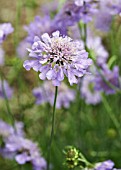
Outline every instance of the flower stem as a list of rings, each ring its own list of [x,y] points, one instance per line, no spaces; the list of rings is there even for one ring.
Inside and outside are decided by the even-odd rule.
[[[58,87],[56,85],[55,89],[55,93],[54,102],[53,108],[52,119],[52,125],[51,132],[50,139],[48,147],[48,152],[47,165],[47,170],[49,170],[50,158],[50,153],[52,142],[54,135],[54,129],[55,119],[55,115],[56,103],[58,91]]]
[[[120,124],[115,116],[115,115],[112,110],[105,97],[102,95],[102,99],[105,109],[106,109],[109,116],[117,130],[119,134],[121,140],[121,135]]]
[[[87,44],[86,46],[87,40],[87,26],[88,25],[84,24],[84,45],[86,50],[87,46]]]
[[[10,108],[8,99],[4,88],[3,80],[2,73],[1,76],[2,89],[5,101],[8,114],[9,115],[11,120],[12,125],[16,130],[15,126],[15,122],[14,117],[12,113]]]

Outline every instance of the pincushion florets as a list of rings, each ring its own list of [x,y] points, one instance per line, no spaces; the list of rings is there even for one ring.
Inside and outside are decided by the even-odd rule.
[[[74,83],[78,84],[78,77],[82,77],[83,75],[87,73],[87,70],[92,61],[90,60],[92,59],[88,59],[88,54],[83,48],[83,44],[79,41],[73,41],[70,37],[66,36],[61,36],[58,30],[57,32],[52,33],[52,37],[51,37],[46,33],[41,36],[41,40],[38,36],[34,38],[34,42],[32,46],[32,49],[28,49],[31,60],[27,60],[25,61],[23,66],[24,66],[26,70],[30,70],[32,68],[36,71],[40,71],[39,78],[43,80],[48,79],[48,80],[52,80],[54,86],[59,86],[62,80],[63,82],[65,74],[71,86]]]

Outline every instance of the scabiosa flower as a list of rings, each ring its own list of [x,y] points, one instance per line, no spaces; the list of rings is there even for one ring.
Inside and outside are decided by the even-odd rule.
[[[16,160],[18,164],[24,164],[28,162],[30,162],[33,166],[34,169],[40,168],[40,170],[46,169],[46,163],[45,159],[41,156],[38,148],[36,144],[32,142],[32,141],[17,135],[11,135],[13,136],[9,136],[9,137],[6,141],[5,145],[5,149],[12,154],[14,153],[15,160]]]
[[[102,74],[98,73],[97,74],[95,78],[96,83],[95,84],[95,89],[101,91],[103,91],[107,94],[114,94],[116,92],[115,89],[115,88],[119,88],[119,70],[118,66],[116,66],[112,69],[114,70],[109,70],[108,66],[105,64],[102,66],[101,73]],[[114,87],[109,86],[111,85]]]
[[[54,20],[54,24],[57,24],[59,28],[60,27],[63,27],[63,25],[68,29],[69,26],[73,26],[73,25],[81,20],[85,23],[87,23],[92,20],[92,16],[97,12],[97,4],[94,2],[85,2],[87,1],[82,2],[82,1],[80,2],[71,0],[67,0],[67,1],[64,5],[62,9],[60,11],[55,17]],[[81,6],[80,4],[81,2]]]
[[[86,0],[88,1],[84,1],[84,3],[82,7],[81,6],[81,11],[80,15],[81,19],[84,23],[88,23],[88,22],[92,21],[92,18],[95,13],[97,13],[98,9],[97,8],[97,3],[95,1],[91,0]]]
[[[100,92],[95,90],[94,88],[95,84],[95,79],[94,75],[88,75],[84,77],[82,81],[81,90],[80,88],[81,92],[82,98],[84,98],[86,103],[88,104],[92,104],[94,105],[100,103],[101,99],[101,94]]]
[[[35,16],[35,17],[34,21],[29,24],[29,26],[24,26],[24,28],[28,33],[28,37],[27,35],[26,41],[31,44],[33,44],[34,40],[34,37],[37,36],[41,36],[43,33],[51,31],[50,30],[51,20],[49,16],[46,16],[42,18],[39,16]]]
[[[96,165],[95,170],[112,170],[114,166],[114,162],[110,161],[112,160],[108,160],[106,161],[105,161]]]
[[[54,25],[58,25],[58,27],[63,29],[65,27],[67,30],[67,27],[72,26],[81,19],[80,14],[81,10],[80,6],[77,6],[72,0],[68,0],[64,5],[57,15],[55,17],[53,23]]]
[[[25,138],[24,135],[25,135],[23,129],[23,123],[21,122],[16,122],[15,125],[16,129],[15,129],[6,123],[4,121],[0,120],[0,136],[2,136],[3,140],[3,147],[0,148],[0,153],[3,157],[11,159],[15,159],[18,164],[24,164],[28,162],[32,164],[34,170],[41,170],[46,169],[46,163],[45,159],[41,156],[39,149],[36,143],[34,143],[30,140]]]
[[[54,86],[59,86],[62,80],[63,82],[65,74],[71,86],[74,83],[78,84],[78,77],[82,77],[83,75],[87,73],[87,68],[91,65],[92,61],[91,59],[88,59],[88,54],[83,48],[83,44],[79,41],[74,41],[69,37],[67,36],[61,37],[59,31],[57,31],[53,33],[51,39],[47,33],[46,33],[41,36],[42,40],[41,41],[39,37],[35,37],[34,42],[33,46],[32,44],[32,49],[28,49],[29,53],[30,52],[29,56],[33,59],[31,60],[27,60],[25,61],[23,66],[24,66],[26,70],[30,70],[32,68],[36,71],[40,71],[39,78],[43,80],[48,79],[48,80],[52,80]]]
[[[33,94],[36,98],[36,104],[41,104],[46,102],[50,103],[51,106],[53,106],[54,96],[54,89],[51,82],[47,81],[45,81],[43,85],[41,87],[35,88],[33,90]],[[58,94],[57,100],[56,102],[56,106],[59,110],[61,107],[68,108],[70,106],[70,102],[74,100],[75,98],[75,91],[68,88],[68,86],[66,84],[62,83],[59,89]]]
[[[14,30],[14,29],[11,24],[12,23],[2,23],[4,24],[0,24],[0,44],[4,41],[8,34],[12,33]]]
[[[4,147],[6,142],[7,142],[9,137],[15,135],[19,136],[24,137],[23,124],[22,122],[15,122],[16,131],[12,126],[11,126],[2,120],[0,120],[0,136],[2,140],[3,143],[1,144],[3,144],[1,148],[0,146],[0,153],[3,157],[11,159],[14,159],[12,158],[16,155],[15,154],[14,152],[10,152],[7,148]]]
[[[12,97],[13,94],[13,89],[9,86],[8,82],[6,80],[3,80],[3,82],[2,81],[0,81],[0,98],[4,98],[5,97],[5,94],[7,98],[10,99]],[[2,87],[2,83],[3,83],[3,87]],[[4,89],[3,89],[4,88]],[[4,91],[3,91],[4,90]]]

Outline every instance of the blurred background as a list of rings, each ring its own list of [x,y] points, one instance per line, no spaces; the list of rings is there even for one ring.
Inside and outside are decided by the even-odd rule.
[[[50,135],[51,123],[52,103],[47,102],[37,105],[35,96],[33,94],[33,89],[43,85],[43,81],[39,79],[38,74],[34,70],[26,71],[23,67],[23,63],[26,57],[21,59],[17,50],[20,42],[27,36],[27,32],[25,31],[24,26],[29,24],[34,21],[34,17],[38,15],[44,18],[44,12],[49,9],[56,8],[55,13],[58,11],[58,6],[57,8],[50,4],[49,0],[44,1],[42,0],[0,0],[0,23],[10,22],[14,28],[14,32],[8,36],[2,45],[4,52],[5,64],[0,69],[2,76],[9,84],[13,91],[12,97],[7,106],[6,100],[0,97],[0,119],[11,125],[12,125],[11,117],[8,112],[9,106],[15,120],[20,121],[24,123],[24,130],[26,138],[31,140],[37,144],[41,151],[43,157],[46,159],[47,155],[48,142]],[[116,93],[112,95],[104,95],[104,100],[95,105],[87,103],[84,99],[80,97],[80,93],[78,93],[76,85],[70,87],[66,80],[65,82],[68,88],[75,91],[75,100],[70,100],[69,108],[62,106],[61,108],[57,108],[56,112],[55,135],[52,146],[51,163],[54,170],[64,170],[69,169],[63,165],[64,159],[63,149],[68,145],[72,145],[80,149],[81,151],[90,162],[97,162],[110,159],[115,162],[117,168],[121,168],[121,160],[120,162],[121,151],[121,93]],[[113,32],[111,31],[105,33],[95,29],[93,22],[88,25],[88,27],[93,29],[98,36],[101,37],[103,45],[109,54],[110,63],[113,62],[112,67],[118,65],[120,71],[121,61],[120,59],[121,55],[121,18],[117,17],[113,23]],[[0,154],[0,170],[31,170],[32,166],[28,163],[21,166],[13,159],[6,158]],[[114,47],[115,54],[112,54],[112,48]],[[117,36],[117,30],[120,29],[120,30]],[[1,145],[2,147],[2,140],[0,136]],[[22,49],[20,49],[19,53],[22,53]],[[54,91],[53,86],[51,91]],[[113,58],[111,61],[110,58]]]

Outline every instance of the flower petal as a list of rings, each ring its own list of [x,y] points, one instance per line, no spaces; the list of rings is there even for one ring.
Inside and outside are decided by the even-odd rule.
[[[51,42],[51,40],[48,34],[49,33],[45,33],[41,36],[42,38],[42,39],[46,44],[50,44]]]

